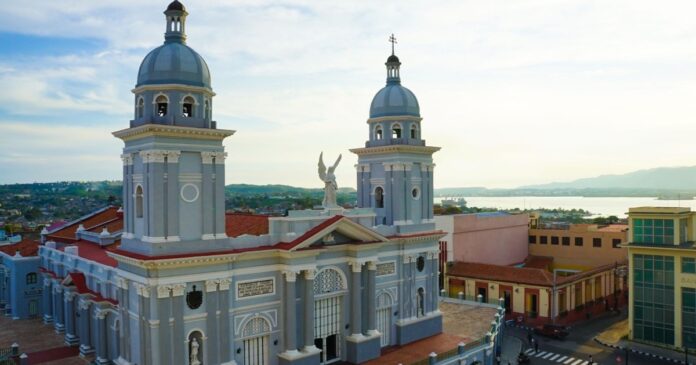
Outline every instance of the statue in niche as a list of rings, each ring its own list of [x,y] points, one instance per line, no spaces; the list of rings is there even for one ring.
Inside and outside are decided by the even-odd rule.
[[[190,361],[190,365],[200,365],[201,363],[198,358],[199,346],[198,342],[195,337],[191,339]]]
[[[342,155],[339,154],[339,156],[334,165],[328,168],[328,171],[323,161],[323,151],[320,155],[318,166],[318,170],[319,178],[325,183],[324,192],[324,198],[322,204],[323,208],[337,208],[338,206],[336,200],[336,192],[338,188],[337,186],[336,179],[334,172],[338,165],[341,160]]]

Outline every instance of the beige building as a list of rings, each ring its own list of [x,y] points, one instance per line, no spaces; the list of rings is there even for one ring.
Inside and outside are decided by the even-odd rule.
[[[529,254],[537,256],[548,256],[554,258],[554,263],[567,269],[582,271],[599,266],[623,262],[627,260],[627,248],[620,246],[627,242],[628,232],[628,225],[616,224],[604,226],[593,224],[576,224],[552,226],[546,225],[542,226],[538,224],[538,220],[530,219],[530,224],[528,241]]]

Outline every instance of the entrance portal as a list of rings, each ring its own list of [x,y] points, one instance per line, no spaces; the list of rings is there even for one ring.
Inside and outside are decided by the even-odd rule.
[[[338,334],[332,334],[327,337],[323,338],[319,338],[315,339],[314,343],[317,348],[321,350],[320,359],[320,364],[329,364],[340,360],[339,353],[339,345]]]

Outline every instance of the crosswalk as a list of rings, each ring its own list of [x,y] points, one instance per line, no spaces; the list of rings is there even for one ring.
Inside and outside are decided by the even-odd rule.
[[[592,364],[587,360],[579,359],[574,357],[553,353],[554,352],[540,351],[535,353],[533,349],[530,348],[525,351],[525,354],[531,357],[541,358],[542,359],[564,365],[593,365],[597,364],[593,362]]]

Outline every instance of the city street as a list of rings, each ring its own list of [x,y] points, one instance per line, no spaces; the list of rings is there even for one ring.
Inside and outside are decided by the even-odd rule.
[[[558,340],[536,335],[532,336],[539,342],[538,352],[529,346],[527,339],[527,331],[519,328],[507,327],[506,336],[514,336],[522,342],[523,351],[529,356],[531,365],[589,365],[590,355],[595,364],[604,365],[621,365],[626,364],[626,356],[624,351],[609,348],[594,342],[593,337],[616,322],[626,318],[626,314],[619,316],[610,316],[583,323],[571,328],[570,335],[564,340]],[[628,359],[628,364],[635,365],[649,365],[674,364],[671,362],[663,361],[638,354],[630,353]],[[517,365],[513,360],[509,365]]]

